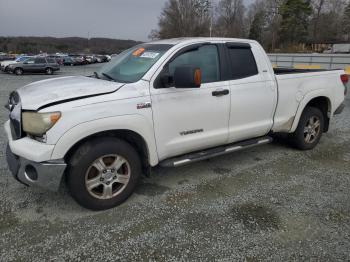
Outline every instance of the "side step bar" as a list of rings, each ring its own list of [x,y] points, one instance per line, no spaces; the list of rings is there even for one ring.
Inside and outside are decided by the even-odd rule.
[[[176,167],[195,162],[222,155],[242,150],[248,148],[260,145],[271,143],[273,139],[271,137],[265,136],[266,137],[261,137],[240,142],[217,147],[195,152],[172,158],[163,161],[159,163],[160,166],[165,167]]]

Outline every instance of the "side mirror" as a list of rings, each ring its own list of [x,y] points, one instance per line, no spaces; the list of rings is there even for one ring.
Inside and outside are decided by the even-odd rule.
[[[173,78],[175,88],[199,88],[201,85],[201,72],[199,68],[192,66],[180,66],[175,68],[175,70]]]

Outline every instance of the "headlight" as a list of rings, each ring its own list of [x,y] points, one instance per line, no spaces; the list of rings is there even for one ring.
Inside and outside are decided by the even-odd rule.
[[[49,129],[55,125],[60,118],[62,113],[58,112],[47,113],[27,112],[23,112],[22,115],[23,126],[23,130],[27,133],[32,135],[41,136],[45,134]]]

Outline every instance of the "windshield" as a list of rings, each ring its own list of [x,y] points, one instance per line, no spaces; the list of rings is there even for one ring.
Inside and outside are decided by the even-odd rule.
[[[141,79],[147,72],[164,54],[168,50],[172,47],[172,45],[162,44],[143,44],[134,47],[125,51],[112,59],[112,61],[105,66],[97,73],[97,77],[108,80],[111,80],[122,83],[130,83],[135,82]]]
[[[16,62],[22,62],[28,59],[30,57],[20,57],[16,59]]]

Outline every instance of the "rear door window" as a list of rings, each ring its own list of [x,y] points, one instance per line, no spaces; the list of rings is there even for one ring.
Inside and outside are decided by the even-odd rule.
[[[42,64],[46,63],[46,62],[45,58],[35,58],[35,63],[38,64]]]
[[[50,63],[56,63],[56,60],[53,58],[47,58],[47,62]]]
[[[235,45],[231,46],[228,46],[229,60],[230,58],[231,66],[231,78],[232,80],[245,78],[259,74],[258,73],[258,71],[256,62],[250,46],[244,46]]]

